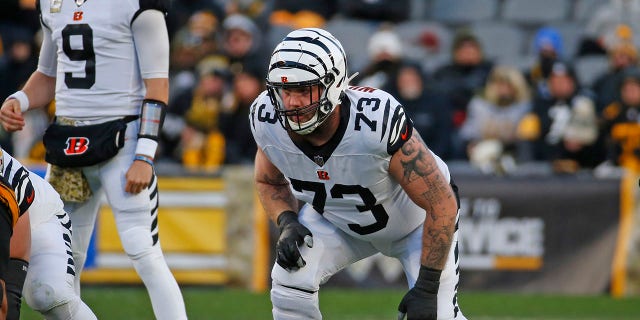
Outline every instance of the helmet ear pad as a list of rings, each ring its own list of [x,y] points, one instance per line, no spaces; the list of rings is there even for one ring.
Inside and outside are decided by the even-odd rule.
[[[324,78],[324,84],[328,86],[328,85],[332,84],[335,80],[335,77],[333,73],[330,72],[326,74]]]

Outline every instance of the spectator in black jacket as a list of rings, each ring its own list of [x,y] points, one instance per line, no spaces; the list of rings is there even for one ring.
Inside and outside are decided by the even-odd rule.
[[[533,107],[533,113],[524,118],[521,123],[519,133],[522,139],[530,141],[522,144],[523,148],[530,148],[529,160],[542,161],[551,161],[555,171],[562,173],[572,173],[582,168],[593,168],[603,161],[604,154],[598,140],[599,132],[597,122],[597,116],[593,99],[581,90],[575,74],[571,66],[563,62],[556,62],[553,66],[548,81],[549,97],[535,97]]]
[[[423,70],[419,64],[405,62],[399,67],[395,81],[392,82],[384,89],[396,97],[403,106],[408,115],[411,117],[414,123],[414,129],[418,131],[428,147],[442,158],[447,160],[450,156],[451,136],[452,131],[451,124],[451,112],[446,96],[432,89],[432,87]]]
[[[460,30],[455,37],[452,46],[452,59],[450,63],[439,68],[433,73],[433,80],[436,85],[438,90],[445,94],[450,104],[452,111],[452,124],[454,132],[454,141],[451,156],[457,159],[466,159],[466,153],[461,140],[457,137],[457,132],[464,122],[466,118],[466,112],[468,103],[478,90],[484,87],[493,65],[491,61],[486,60],[484,56],[481,44],[477,38],[468,30]]]

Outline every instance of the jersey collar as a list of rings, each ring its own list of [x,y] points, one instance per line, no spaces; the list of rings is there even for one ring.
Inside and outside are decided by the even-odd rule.
[[[303,140],[299,141],[292,140],[295,145],[312,161],[316,162],[321,167],[320,163],[326,163],[343,138],[349,123],[351,104],[349,99],[345,96],[341,101],[340,114],[340,123],[335,133],[328,142],[321,146],[315,146]],[[321,157],[322,161],[318,161]]]

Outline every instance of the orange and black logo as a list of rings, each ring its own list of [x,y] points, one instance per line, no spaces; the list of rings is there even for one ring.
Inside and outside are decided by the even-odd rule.
[[[69,137],[66,142],[66,148],[64,151],[65,155],[71,156],[84,154],[88,149],[90,141],[87,137]]]

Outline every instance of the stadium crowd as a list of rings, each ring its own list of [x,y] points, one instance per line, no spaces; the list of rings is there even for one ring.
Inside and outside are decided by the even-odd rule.
[[[164,124],[157,161],[177,163],[197,172],[215,172],[224,164],[252,164],[256,149],[249,127],[248,114],[252,101],[265,87],[266,66],[272,49],[289,31],[302,27],[324,27],[342,40],[350,60],[349,72],[360,72],[351,85],[376,87],[392,93],[406,109],[426,143],[446,161],[468,161],[483,172],[504,174],[517,170],[522,163],[548,162],[556,173],[569,173],[605,166],[635,165],[640,146],[640,69],[638,62],[640,0],[591,1],[587,0],[541,1],[500,0],[467,1],[437,0],[327,0],[307,2],[291,0],[172,0],[167,20],[171,46],[169,110]],[[13,0],[0,3],[0,95],[3,99],[20,88],[37,65],[40,37],[40,25],[34,0]],[[53,117],[53,101],[48,111],[29,111],[28,129],[15,133],[0,132],[0,145],[17,158],[42,161],[44,153],[40,137]]]

